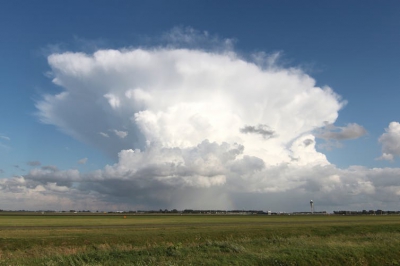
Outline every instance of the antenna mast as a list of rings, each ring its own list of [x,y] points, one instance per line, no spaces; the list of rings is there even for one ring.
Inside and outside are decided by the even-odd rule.
[[[314,212],[314,204],[313,200],[310,200],[311,213],[313,214]]]

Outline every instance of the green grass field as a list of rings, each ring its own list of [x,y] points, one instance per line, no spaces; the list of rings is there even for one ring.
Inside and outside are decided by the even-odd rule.
[[[74,214],[56,215],[17,215],[1,214],[0,219],[0,265],[400,265],[400,216],[289,216],[237,215],[126,215],[85,215]]]

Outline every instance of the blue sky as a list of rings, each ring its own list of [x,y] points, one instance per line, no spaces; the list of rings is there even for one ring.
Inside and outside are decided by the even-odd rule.
[[[188,133],[187,140],[174,134],[174,139],[168,139],[161,130],[158,137],[143,132],[148,124],[127,125],[134,112],[149,110],[159,115],[170,110],[159,107],[135,109],[128,114],[122,112],[112,115],[122,121],[119,128],[102,125],[101,117],[95,115],[98,110],[111,115],[104,107],[93,107],[102,99],[108,99],[111,106],[115,95],[113,86],[98,99],[88,92],[97,85],[92,76],[87,79],[63,75],[68,60],[82,60],[74,57],[51,63],[50,56],[72,53],[83,53],[89,56],[98,51],[121,51],[143,49],[151,54],[156,50],[176,51],[183,48],[191,52],[184,60],[195,60],[194,52],[203,51],[206,55],[234,53],[234,59],[254,64],[254,57],[269,58],[279,54],[278,59],[273,63],[275,71],[288,71],[294,68],[314,79],[318,88],[328,86],[347,103],[331,111],[338,116],[330,127],[309,125],[314,128],[292,136],[290,141],[283,140],[290,126],[272,127],[272,116],[259,121],[243,118],[242,129],[251,129],[234,138],[226,132],[218,133],[235,142],[242,137],[245,152],[233,161],[238,162],[243,155],[261,158],[269,169],[268,158],[260,157],[255,150],[260,145],[277,153],[293,153],[293,148],[280,150],[275,147],[288,147],[307,132],[315,138],[315,158],[323,154],[335,170],[340,178],[342,188],[354,183],[367,183],[375,187],[373,192],[354,189],[357,198],[352,201],[354,207],[393,207],[378,196],[388,189],[394,196],[399,194],[400,180],[396,179],[400,160],[400,137],[395,124],[386,137],[381,137],[391,122],[399,122],[400,74],[400,31],[400,4],[396,1],[379,2],[375,1],[352,2],[344,1],[254,1],[250,4],[239,1],[95,1],[72,1],[66,2],[46,1],[9,1],[0,3],[0,119],[0,177],[4,180],[3,189],[14,178],[22,177],[33,182],[25,186],[40,194],[41,205],[62,208],[67,206],[54,203],[54,199],[62,199],[66,193],[90,192],[99,204],[92,205],[80,194],[82,208],[155,207],[166,201],[165,207],[187,207],[173,199],[158,201],[153,198],[141,201],[128,196],[116,199],[113,194],[83,186],[79,178],[66,177],[70,181],[35,177],[30,171],[45,171],[46,166],[57,166],[57,173],[68,175],[68,171],[77,170],[81,179],[90,178],[98,171],[106,171],[106,165],[122,164],[122,159],[117,157],[118,151],[138,148],[145,152],[148,147],[133,144],[133,140],[119,136],[122,142],[106,142],[119,131],[132,135],[131,130],[139,129],[141,138],[158,143],[163,147],[186,149],[194,147],[203,139],[215,140],[205,132],[199,139]],[[225,173],[214,176],[204,175],[209,182],[198,192],[195,185],[188,187],[202,195],[218,190],[213,185],[226,192],[226,199],[221,199],[221,207],[238,207],[237,199],[244,197],[250,204],[265,196],[273,202],[293,189],[301,189],[301,186],[288,186],[285,180],[266,173],[275,185],[265,185],[266,179],[252,184],[255,188],[239,197],[223,185],[236,173]],[[67,85],[83,81],[86,85],[78,89],[88,91],[73,97],[85,97],[86,105],[92,112],[81,119],[87,128],[67,121],[78,121],[80,116],[63,116],[67,109],[58,108],[56,102],[46,101],[53,107],[54,113],[39,108],[46,95],[55,95],[71,89]],[[370,175],[368,169],[387,169],[393,177],[389,187],[378,186],[373,179],[355,181],[343,173],[356,165],[364,169],[366,177]],[[252,134],[261,134],[268,129],[276,133],[271,139],[283,139],[278,143],[269,145],[265,137],[259,144],[245,139]],[[91,126],[89,121],[96,121],[91,127],[104,128],[101,132],[108,136],[104,143],[86,134]],[[171,107],[194,102],[181,93],[164,96],[182,100],[169,103]],[[334,199],[322,199],[327,210],[346,205]],[[69,105],[78,111],[83,98],[70,99]],[[275,203],[270,207],[288,210],[295,207]],[[111,82],[114,76],[107,72],[104,77],[114,86],[123,85]],[[178,128],[173,120],[162,120],[171,128]],[[199,107],[196,112],[207,120],[207,114]],[[8,191],[8,200],[19,193],[30,193]],[[44,196],[46,189],[54,192],[51,199]],[[270,163],[275,166],[288,162],[282,157],[281,161]],[[200,195],[194,206],[203,207],[201,203],[203,199]],[[224,138],[215,138],[216,145],[225,142]],[[55,84],[52,78],[59,78],[64,84]],[[225,101],[214,101],[215,105],[225,105]],[[243,76],[242,80],[251,80],[253,76]],[[314,159],[304,164],[315,166]],[[282,111],[279,106],[274,106],[279,115]],[[170,187],[160,191],[168,195]],[[163,186],[151,183],[148,188]],[[310,104],[324,99],[316,97]],[[386,159],[377,160],[385,152]],[[316,189],[321,192],[325,183]],[[314,112],[321,112],[318,104]],[[296,109],[293,117],[303,109]],[[192,180],[188,175],[181,180]],[[49,189],[53,183],[58,189]],[[18,207],[10,203],[8,208]],[[174,80],[170,84],[181,84]],[[231,96],[227,88],[227,99]],[[64,191],[62,195],[53,191]],[[251,105],[242,104],[244,109]],[[354,181],[345,183],[348,178]],[[43,124],[44,117],[49,120]],[[319,123],[324,119],[321,114]]]

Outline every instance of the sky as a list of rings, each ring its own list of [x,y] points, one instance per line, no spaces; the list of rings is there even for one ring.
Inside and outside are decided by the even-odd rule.
[[[235,1],[17,1],[0,2],[0,210],[120,210],[183,209],[250,209],[280,211],[308,211],[311,198],[316,211],[351,210],[399,210],[400,192],[400,41],[400,3],[396,1],[255,1],[249,2]]]

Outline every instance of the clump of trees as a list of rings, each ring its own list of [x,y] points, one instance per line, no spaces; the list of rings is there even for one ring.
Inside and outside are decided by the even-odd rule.
[[[381,210],[377,209],[379,210],[372,210],[352,211],[342,210],[338,211],[334,211],[334,214],[341,215],[383,215],[396,214],[400,214],[400,211],[385,211]]]

